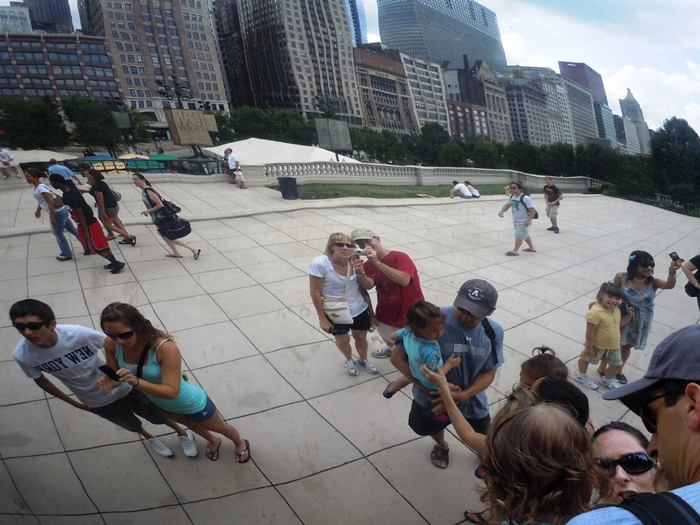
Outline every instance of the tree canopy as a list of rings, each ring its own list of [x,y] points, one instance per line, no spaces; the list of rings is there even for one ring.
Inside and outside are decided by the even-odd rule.
[[[1,97],[0,102],[0,127],[3,131],[0,142],[12,148],[33,149],[45,149],[65,146],[69,138],[69,134],[65,127],[57,105],[50,98],[35,99],[27,101],[17,97]]]

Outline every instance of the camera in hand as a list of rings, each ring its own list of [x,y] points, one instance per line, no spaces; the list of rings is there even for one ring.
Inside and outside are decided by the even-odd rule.
[[[365,254],[364,250],[360,249],[361,248],[356,248],[354,251],[354,255],[358,257],[362,256],[366,255]]]
[[[669,256],[672,260],[673,261],[679,260],[680,258],[678,254],[674,251],[674,252],[669,253]]]

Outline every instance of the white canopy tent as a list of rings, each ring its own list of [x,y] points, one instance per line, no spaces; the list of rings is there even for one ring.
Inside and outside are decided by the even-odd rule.
[[[223,158],[225,149],[231,148],[238,159],[241,165],[260,165],[291,162],[299,163],[318,162],[336,162],[335,153],[318,147],[299,145],[262,139],[252,138],[243,140],[208,148],[202,149]],[[359,163],[354,159],[339,154],[339,161],[347,163]]]
[[[78,154],[67,154],[46,150],[11,150],[12,155],[17,163],[48,162],[51,158],[60,161],[75,159],[82,156]]]

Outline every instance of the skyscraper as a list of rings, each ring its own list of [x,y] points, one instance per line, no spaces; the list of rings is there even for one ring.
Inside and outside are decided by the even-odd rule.
[[[104,0],[80,0],[79,5],[82,29],[87,34],[104,36],[113,57],[114,67],[128,106],[151,114],[154,120],[166,122],[162,108],[195,108],[205,105],[217,110],[228,111],[228,106],[221,67],[206,0],[183,0],[173,2],[156,0],[132,0],[128,2],[116,2]]]
[[[71,13],[68,0],[24,0],[24,3],[29,9],[33,30],[43,30],[52,33],[69,33],[73,32],[73,26]]]
[[[510,112],[514,140],[537,146],[549,144],[552,142],[548,123],[549,113],[547,106],[547,94],[541,90],[529,79],[510,78],[501,80],[507,95]]]
[[[413,101],[420,128],[429,123],[436,123],[442,126],[445,130],[450,131],[445,92],[443,87],[442,70],[439,65],[400,53],[401,58],[407,75],[409,88]]]
[[[331,113],[357,124],[361,123],[362,114],[354,67],[350,26],[343,0],[287,0],[283,2],[274,2],[255,0],[239,0],[238,4],[242,39],[254,98],[257,106],[277,106],[294,108],[311,117]]]
[[[367,22],[364,7],[362,0],[345,0],[345,4],[347,12],[352,36],[353,46],[359,46],[367,42]]]
[[[580,84],[562,76],[566,90],[571,114],[571,125],[574,145],[585,144],[589,143],[598,137],[598,131],[593,104],[593,99],[589,90]]]
[[[500,71],[507,65],[495,12],[472,0],[378,0],[378,21],[382,42],[389,47],[398,49],[405,54],[440,64],[449,63],[449,67],[458,68],[462,66],[462,56],[466,54],[472,61],[485,60],[492,69]]]
[[[32,28],[30,20],[30,14],[26,6],[19,4],[20,5],[0,6],[0,33],[32,33]]]
[[[632,94],[628,87],[626,97],[619,100],[622,116],[629,118],[636,127],[639,140],[640,151],[642,155],[647,155],[651,153],[650,146],[650,136],[647,123],[646,123],[641,107]]]
[[[236,0],[216,0],[214,7],[214,14],[219,46],[221,52],[224,71],[227,81],[231,105],[235,107],[254,105],[252,95],[240,28],[240,19]]]
[[[594,102],[607,105],[608,101],[601,75],[585,63],[558,61],[559,69],[562,76],[574,81],[588,89],[591,93]]]

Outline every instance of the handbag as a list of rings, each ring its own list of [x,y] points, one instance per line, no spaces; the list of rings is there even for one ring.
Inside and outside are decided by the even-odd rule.
[[[117,202],[121,201],[122,197],[121,193],[111,188],[110,189],[111,191],[116,202],[117,200]]]
[[[165,237],[171,240],[175,240],[186,236],[191,233],[191,227],[190,222],[182,218],[176,217],[172,220],[164,224],[164,228],[159,228]]]
[[[346,276],[344,277],[345,297],[335,298],[330,298],[323,297],[323,310],[326,315],[333,324],[348,325],[352,325],[354,321],[350,311],[347,299],[347,288],[349,280],[350,266],[348,263]]]
[[[147,194],[149,190],[153,192],[159,197],[164,207],[155,213],[159,213],[163,216],[173,216],[182,211],[180,207],[170,201],[165,200],[159,193],[152,188],[148,187],[146,193]],[[151,203],[153,202],[148,198]]]

